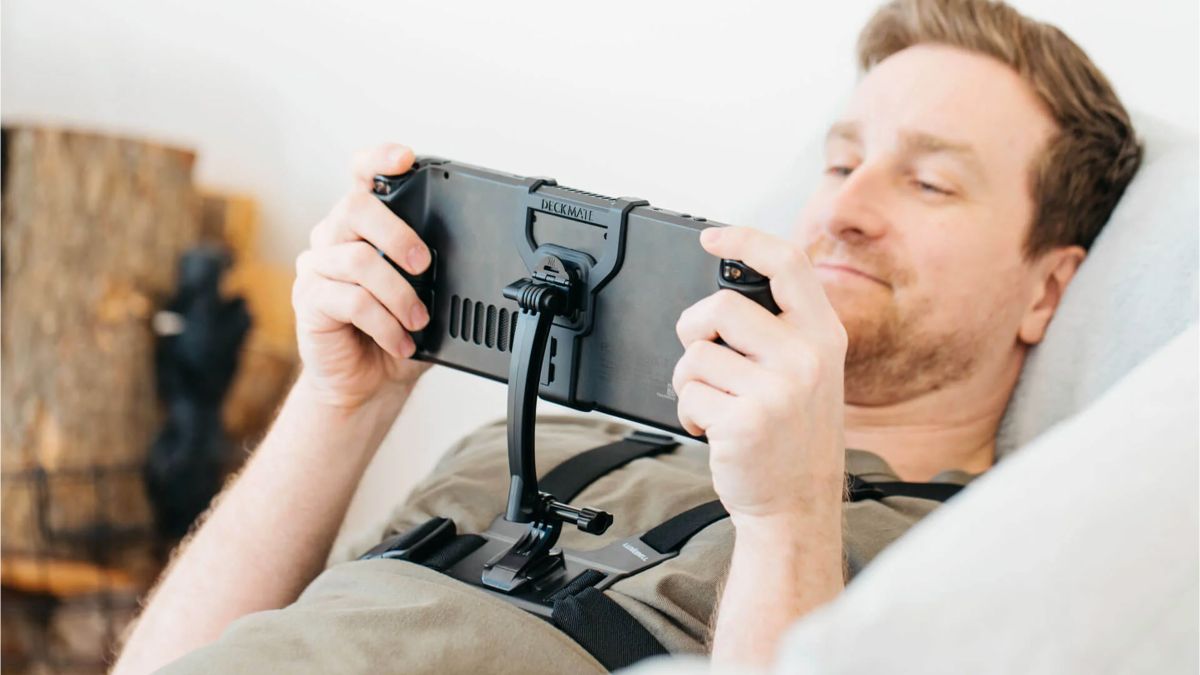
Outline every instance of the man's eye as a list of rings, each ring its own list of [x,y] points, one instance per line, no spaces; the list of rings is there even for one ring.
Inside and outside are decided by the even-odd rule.
[[[826,174],[844,177],[849,176],[853,169],[853,167],[840,165],[832,165],[826,168]]]
[[[917,187],[923,191],[935,194],[944,195],[948,195],[952,194],[951,191],[942,188],[930,183],[924,181],[916,180],[915,183]]]

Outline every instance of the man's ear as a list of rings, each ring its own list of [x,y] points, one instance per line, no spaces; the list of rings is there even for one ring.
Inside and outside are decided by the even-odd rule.
[[[1047,327],[1061,300],[1067,286],[1075,274],[1086,254],[1081,246],[1067,246],[1053,249],[1041,255],[1032,265],[1036,276],[1029,304],[1022,319],[1018,333],[1019,340],[1028,345],[1038,344],[1043,338]]]

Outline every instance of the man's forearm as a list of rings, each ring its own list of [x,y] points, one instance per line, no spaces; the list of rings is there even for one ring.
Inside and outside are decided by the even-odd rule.
[[[730,569],[720,603],[714,636],[712,655],[714,661],[746,665],[765,666],[772,664],[781,636],[797,619],[834,598],[844,588],[841,516],[840,503],[832,510],[826,510],[820,515],[809,514],[804,517],[742,523],[738,525]]]
[[[354,410],[330,407],[313,394],[302,375],[289,395],[274,424],[239,477],[222,494],[198,531],[181,545],[178,555],[153,594],[113,672],[138,673],[151,671],[218,637],[229,623],[245,614],[289,605],[322,568],[355,489],[369,461],[407,397],[407,391],[390,399],[378,398]]]

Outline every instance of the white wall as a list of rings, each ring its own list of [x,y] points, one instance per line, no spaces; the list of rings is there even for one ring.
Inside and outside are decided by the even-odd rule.
[[[283,262],[295,258],[314,224],[345,189],[348,157],[354,149],[390,138],[425,152],[519,173],[555,176],[561,183],[604,193],[643,196],[658,204],[729,222],[783,229],[782,219],[762,220],[763,204],[797,177],[802,152],[821,131],[854,80],[853,43],[875,2],[610,2],[601,4],[402,1],[385,2],[108,0],[4,0],[0,40],[4,122],[39,121],[152,137],[198,149],[197,180],[211,186],[251,193],[262,202],[267,257]],[[1019,0],[1019,9],[1064,27],[1107,73],[1128,106],[1196,130],[1200,73],[1197,2],[1190,0],[1121,1]],[[427,468],[435,453],[483,420],[503,415],[503,388],[455,373],[434,370],[390,436],[352,509],[351,522],[362,523]]]

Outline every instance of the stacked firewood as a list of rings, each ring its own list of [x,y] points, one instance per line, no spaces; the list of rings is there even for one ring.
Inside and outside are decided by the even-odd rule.
[[[0,544],[3,591],[3,667],[5,672],[103,672],[118,639],[163,566],[172,543],[158,536],[142,475],[146,455],[165,418],[156,393],[153,317],[175,290],[179,255],[203,241],[227,246],[235,263],[226,275],[226,293],[244,296],[254,323],[242,351],[238,371],[222,411],[226,432],[241,450],[229,458],[227,470],[234,470],[264,431],[294,374],[296,359],[290,309],[291,270],[258,260],[255,249],[258,221],[253,201],[246,197],[203,193],[192,182],[192,152],[141,141],[52,129],[23,127],[4,129],[3,162],[2,368],[0,372],[0,469],[3,475]]]

